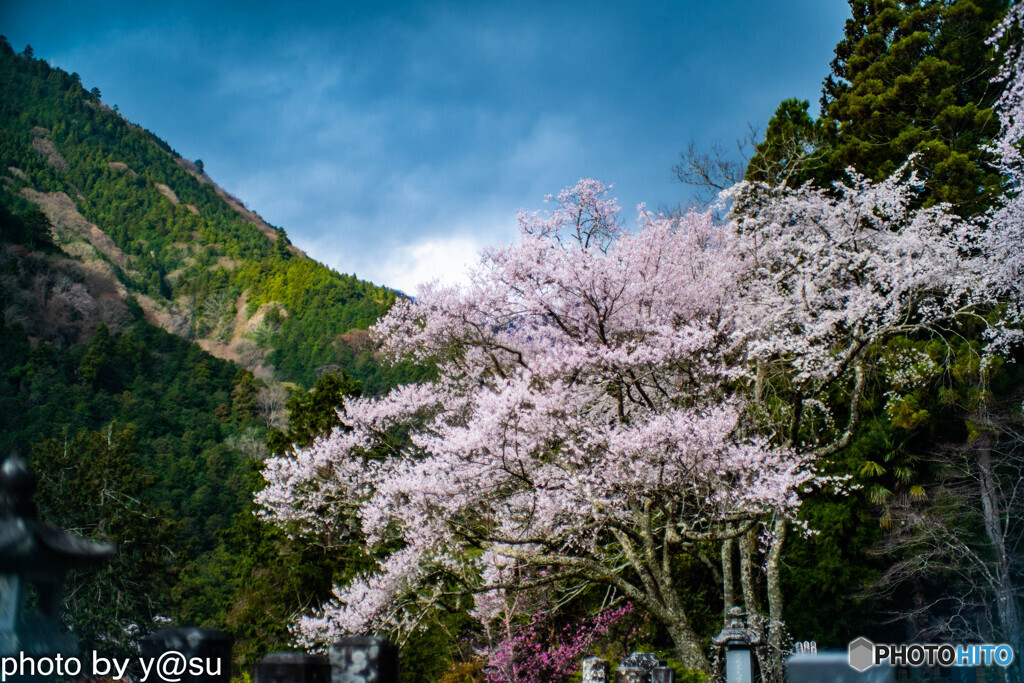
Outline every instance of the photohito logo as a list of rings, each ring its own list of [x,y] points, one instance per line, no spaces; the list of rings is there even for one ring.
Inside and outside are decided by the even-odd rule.
[[[869,668],[887,661],[893,666],[939,666],[943,667],[960,666],[993,666],[1008,667],[1014,660],[1014,651],[1008,644],[876,644],[864,637],[860,637],[849,643],[848,650],[849,665],[859,672],[864,672]]]

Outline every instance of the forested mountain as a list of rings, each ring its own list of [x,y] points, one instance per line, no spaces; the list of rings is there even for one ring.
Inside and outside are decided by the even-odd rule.
[[[203,171],[202,163],[181,159],[167,143],[101,102],[99,90],[86,91],[77,75],[55,69],[25,53],[17,55],[5,41],[0,46],[0,146],[5,204],[21,208],[29,203],[38,206],[53,225],[55,243],[69,256],[116,281],[120,298],[133,294],[150,321],[179,336],[196,342],[216,356],[238,362],[259,377],[272,377],[311,388],[319,371],[343,369],[374,393],[396,380],[375,362],[363,331],[395,301],[395,292],[336,272],[309,258],[289,243],[284,230],[271,226],[218,186]]]
[[[129,651],[140,636],[164,623],[213,625],[238,635],[240,659],[250,663],[271,647],[287,644],[289,617],[327,595],[339,562],[260,523],[253,514],[253,493],[261,484],[258,470],[269,440],[277,450],[312,440],[299,426],[305,419],[326,430],[347,393],[376,392],[423,372],[410,366],[385,366],[376,361],[366,328],[395,302],[396,292],[329,270],[290,245],[283,230],[271,226],[214,183],[199,163],[181,159],[164,140],[125,119],[70,74],[0,43],[0,455],[19,452],[40,477],[37,499],[43,517],[65,527],[119,544],[119,554],[110,567],[71,576],[69,624],[87,645],[101,643],[112,651]]]

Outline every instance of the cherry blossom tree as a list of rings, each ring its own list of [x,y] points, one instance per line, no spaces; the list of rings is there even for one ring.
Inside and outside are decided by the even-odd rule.
[[[371,543],[401,547],[382,561],[381,570],[337,591],[337,602],[299,624],[300,633],[311,640],[401,622],[392,608],[400,595],[437,571],[476,576],[476,588],[514,588],[503,580],[519,564],[539,569],[536,582],[576,579],[608,583],[668,627],[682,659],[696,669],[709,667],[684,609],[674,564],[682,546],[739,534],[768,512],[789,515],[798,503],[797,490],[812,478],[800,456],[741,429],[742,404],[734,397],[736,343],[734,286],[745,265],[734,236],[705,215],[694,214],[681,222],[640,212],[638,231],[624,232],[600,182],[585,181],[558,196],[559,208],[550,215],[522,215],[519,243],[487,251],[468,289],[427,287],[416,301],[399,302],[374,330],[392,356],[437,364],[439,379],[347,405],[345,419],[350,428],[291,458],[269,461],[261,501],[271,516],[318,532],[344,515],[334,505],[356,504],[363,532]],[[377,460],[367,455],[389,429],[409,429],[409,445],[393,457]],[[478,605],[486,619],[486,593]]]
[[[894,335],[940,330],[958,317],[988,312],[1008,288],[994,279],[992,266],[1005,256],[988,252],[984,224],[960,219],[940,208],[916,209],[914,176],[901,173],[877,185],[857,176],[827,191],[741,184],[724,195],[733,207],[727,220],[716,220],[714,211],[670,219],[639,208],[636,229],[625,230],[603,184],[588,179],[561,193],[551,214],[521,214],[519,242],[486,251],[466,288],[426,286],[416,300],[398,302],[373,331],[391,357],[435,364],[438,379],[347,403],[343,428],[298,454],[268,460],[259,500],[267,517],[298,531],[334,536],[355,525],[380,554],[379,568],[336,590],[334,601],[296,623],[298,638],[309,646],[351,632],[415,627],[414,608],[447,591],[455,580],[477,595],[476,614],[486,621],[504,604],[503,592],[571,580],[607,584],[666,628],[686,666],[710,670],[684,605],[678,557],[699,547],[750,539],[765,524],[770,636],[781,647],[781,598],[777,571],[782,544],[803,490],[817,482],[813,461],[848,445],[857,426],[868,348]],[[837,390],[848,393],[840,416],[825,398]]]
[[[997,45],[1016,31],[1016,40],[1010,40],[1003,50],[1003,61],[998,80],[1004,89],[995,109],[1000,115],[1001,131],[992,147],[1007,183],[1008,193],[1001,206],[993,212],[990,223],[995,227],[987,236],[988,240],[986,247],[993,253],[1005,256],[993,274],[993,286],[998,287],[1024,279],[1024,249],[1019,248],[1024,242],[1024,196],[1021,192],[1024,187],[1024,155],[1020,152],[1024,138],[1024,42],[1019,38],[1024,28],[1024,5],[1014,3],[990,40]],[[1015,293],[1012,288],[1007,294],[1011,296]]]

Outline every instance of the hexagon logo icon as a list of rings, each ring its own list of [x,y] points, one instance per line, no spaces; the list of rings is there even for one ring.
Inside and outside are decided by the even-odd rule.
[[[864,637],[860,637],[849,643],[848,651],[849,665],[859,672],[864,672],[874,664],[874,644]]]

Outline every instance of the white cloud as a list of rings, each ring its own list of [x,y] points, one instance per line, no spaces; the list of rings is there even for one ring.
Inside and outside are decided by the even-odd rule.
[[[435,280],[451,285],[467,283],[470,269],[479,263],[481,249],[496,242],[494,234],[485,232],[472,237],[458,231],[425,236],[418,240],[390,247],[380,242],[364,243],[357,249],[336,240],[317,239],[296,241],[298,245],[310,256],[343,273],[354,273],[361,279],[392,288],[414,296],[421,284]]]
[[[443,284],[464,284],[468,282],[469,269],[478,263],[480,251],[485,243],[469,237],[455,236],[440,236],[409,244],[393,251],[389,257],[366,270],[370,280],[415,295],[420,284],[439,279]]]

